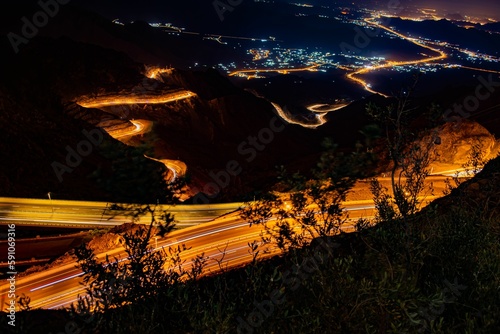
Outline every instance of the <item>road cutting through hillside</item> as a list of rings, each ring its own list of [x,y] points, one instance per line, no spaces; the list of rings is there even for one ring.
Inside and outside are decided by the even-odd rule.
[[[130,120],[131,125],[125,128],[117,129],[104,129],[109,135],[118,140],[126,144],[128,143],[128,139],[135,136],[147,133],[151,130],[153,122],[148,120],[138,120]],[[166,176],[166,181],[170,183],[174,181],[179,177],[185,176],[187,172],[187,165],[183,162],[179,160],[165,159],[158,159],[145,155],[145,157],[151,160],[164,164],[170,172]]]
[[[85,108],[102,108],[121,105],[148,104],[164,104],[190,98],[196,96],[196,94],[187,90],[178,91],[157,95],[153,94],[127,95],[111,95],[92,98],[81,98],[76,101],[77,104]],[[131,126],[126,128],[116,129],[103,129],[112,137],[128,145],[128,139],[134,136],[144,134],[152,130],[152,122],[147,120],[138,120],[130,120]],[[179,177],[183,177],[187,171],[187,166],[183,161],[168,159],[158,159],[147,156],[147,158],[164,164],[170,172],[165,178],[168,183],[174,182]],[[164,73],[169,73],[170,69],[150,69],[147,74],[149,78],[155,78]]]
[[[97,108],[97,109],[105,107],[123,105],[146,104],[165,104],[194,97],[196,94],[190,91],[184,90],[177,91],[163,94],[147,94],[129,95],[131,96],[117,94],[115,95],[103,96],[92,98],[82,98],[76,101],[77,104],[86,108]]]

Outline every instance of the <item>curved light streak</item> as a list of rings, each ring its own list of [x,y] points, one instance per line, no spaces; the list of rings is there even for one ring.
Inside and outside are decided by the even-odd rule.
[[[121,105],[146,104],[164,104],[190,98],[197,95],[191,91],[183,90],[181,91],[173,92],[159,95],[145,94],[130,96],[117,95],[96,97],[97,98],[83,98],[76,101],[77,104],[86,108],[98,108]]]
[[[348,105],[347,103],[343,104],[339,104],[331,107],[331,108],[323,110],[316,110],[320,107],[327,106],[327,104],[316,104],[306,107],[309,111],[315,114],[317,122],[319,123],[313,124],[306,122],[302,122],[293,118],[293,117],[286,108],[284,109],[276,103],[270,102],[273,106],[275,108],[276,112],[281,119],[290,124],[294,124],[299,125],[305,128],[315,129],[327,122],[326,117],[327,113],[331,111],[335,111],[340,109]]]

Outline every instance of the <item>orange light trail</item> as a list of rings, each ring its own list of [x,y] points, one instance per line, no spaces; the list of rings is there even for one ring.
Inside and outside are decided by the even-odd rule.
[[[145,94],[125,97],[118,95],[97,97],[95,98],[88,98],[82,99],[76,102],[79,105],[86,108],[99,108],[120,105],[143,104],[164,104],[193,97],[197,95],[191,91],[183,90],[159,95]]]

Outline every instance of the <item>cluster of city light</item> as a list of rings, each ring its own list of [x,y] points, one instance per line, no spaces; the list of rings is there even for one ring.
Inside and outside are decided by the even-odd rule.
[[[123,26],[125,25],[121,22],[120,21],[119,19],[115,19],[111,21],[114,22],[112,23]]]
[[[217,67],[232,76],[239,76],[252,79],[262,77],[262,75],[253,75],[258,73],[275,72],[285,74],[292,72],[309,70],[310,71],[325,71],[329,68],[343,68],[350,70],[363,68],[368,64],[372,64],[377,65],[381,62],[385,61],[385,58],[380,56],[373,56],[369,57],[360,55],[348,54],[337,54],[325,51],[316,50],[312,51],[306,48],[297,48],[293,49],[276,47],[271,49],[250,49],[246,52],[254,57],[252,62],[243,62],[240,70],[236,70],[234,62],[229,65],[223,64],[218,64]],[[345,67],[341,64],[341,60],[346,58],[353,59],[351,65]]]
[[[457,47],[453,49],[455,49],[460,52],[466,55],[467,55],[467,60],[471,61],[473,62],[478,60],[481,61],[492,62],[496,63],[500,62],[500,58],[495,56],[490,55],[478,52],[471,51],[469,50]]]
[[[256,49],[251,49],[250,48],[249,53],[253,55],[253,61],[256,61],[268,58],[271,51],[270,50]]]
[[[259,78],[263,77],[258,73],[265,73],[274,72],[282,74],[287,74],[291,72],[308,71],[320,71],[319,67],[325,65],[332,65],[336,66],[329,57],[336,55],[328,52],[312,51],[312,52],[307,49],[293,49],[276,47],[271,49],[249,49],[246,53],[254,57],[252,62],[243,62],[239,70],[235,69],[234,62],[229,65],[221,64],[216,65],[218,68],[225,71],[231,76],[238,76],[248,78]]]
[[[244,77],[248,79],[253,78],[261,73],[269,73],[273,72],[281,74],[288,74],[292,72],[298,72],[309,71],[314,72],[318,71],[318,67],[322,66],[324,64],[312,64],[305,67],[301,67],[293,68],[294,67],[286,68],[279,68],[273,69],[261,68],[257,69],[239,70],[229,73],[229,76],[233,76]]]
[[[372,93],[388,97],[381,92],[374,89],[370,83],[360,77],[363,75],[378,70],[387,69],[402,72],[412,72],[416,70],[422,72],[435,72],[440,68],[456,68],[453,63],[442,62],[449,57],[449,51],[456,50],[468,56],[467,60],[472,61],[476,60],[494,62],[498,62],[500,58],[493,56],[468,50],[448,42],[437,41],[419,36],[407,36],[381,24],[382,17],[391,16],[391,14],[373,10],[364,9],[365,13],[370,13],[370,17],[363,19],[344,17],[339,18],[366,28],[371,27],[380,29],[390,38],[401,38],[431,52],[420,53],[421,58],[405,61],[389,61],[382,57],[369,57],[348,53],[333,54],[322,49],[311,51],[307,48],[303,49],[288,49],[276,47],[270,50],[266,49],[264,54],[262,49],[251,49],[247,52],[253,56],[253,62],[244,62],[243,68],[239,70],[226,71],[231,76],[239,76],[249,79],[262,78],[265,73],[273,72],[281,74],[306,70],[315,71],[325,71],[329,68],[337,68],[349,71],[347,78],[360,85],[366,90]],[[440,19],[434,10],[426,9],[420,12],[435,19]],[[349,64],[339,61],[339,57],[351,60]],[[404,19],[421,20],[423,17],[404,17]],[[489,71],[484,69],[477,69]]]
[[[306,7],[310,8],[314,7],[314,6],[310,4],[294,3],[290,3],[293,5],[301,7]]]
[[[174,30],[180,32],[182,32],[186,29],[184,28],[174,26],[172,23],[147,23],[152,27],[157,28],[161,28]]]
[[[346,7],[337,7],[332,11],[342,13],[334,19],[367,28],[380,28],[389,39],[401,38],[436,54],[436,55],[421,53],[422,58],[408,61],[388,61],[383,57],[370,57],[348,52],[336,54],[317,48],[313,51],[308,48],[299,48],[293,49],[280,47],[268,48],[249,48],[246,53],[252,57],[250,61],[233,62],[226,64],[220,63],[210,67],[220,69],[230,76],[237,76],[249,79],[264,78],[266,73],[288,74],[292,72],[309,71],[325,71],[330,68],[336,68],[348,71],[347,77],[358,84],[362,85],[367,91],[385,96],[380,92],[375,91],[371,84],[359,77],[364,74],[381,69],[388,69],[400,72],[411,72],[416,70],[422,72],[437,72],[439,66],[453,68],[454,63],[446,63],[440,62],[452,55],[456,58],[461,59],[461,55],[456,55],[453,51],[466,55],[466,60],[472,62],[478,61],[499,62],[499,58],[494,56],[469,50],[445,41],[434,40],[419,36],[404,35],[381,23],[383,18],[397,18],[416,21],[429,20],[439,20],[443,19],[434,8],[413,8],[413,13],[407,13],[403,16],[398,15],[395,10],[385,10],[365,8],[354,9]],[[188,32],[169,23],[150,23],[151,27],[167,29],[171,32],[202,35],[204,40],[212,40],[221,44],[228,44],[227,39],[235,39],[265,42],[279,42],[273,37],[265,39],[237,36],[223,36]],[[168,73],[171,69],[156,69],[148,72],[147,77],[155,78],[162,73]],[[291,5],[302,7],[314,7],[311,5],[296,2]],[[473,24],[467,16],[463,24]],[[195,64],[195,66],[209,67],[208,65]],[[327,6],[320,6],[325,9],[332,10]],[[121,24],[118,20],[114,20],[116,24]],[[326,18],[330,16],[324,15],[318,15]]]
[[[247,51],[253,58],[253,63],[244,63],[244,66],[239,70],[229,70],[227,66],[219,64],[219,68],[225,69],[230,76],[241,76],[249,79],[262,77],[262,73],[274,72],[282,74],[304,70],[318,70],[317,65],[320,63],[323,71],[329,68],[341,68],[355,71],[347,76],[354,81],[364,86],[367,91],[374,92],[370,84],[359,78],[354,79],[356,75],[364,74],[373,70],[385,68],[394,68],[399,71],[406,71],[416,69],[423,71],[434,71],[437,69],[426,66],[418,67],[419,64],[427,64],[434,61],[446,58],[446,54],[440,50],[430,46],[424,41],[400,34],[392,29],[383,26],[373,20],[382,16],[379,12],[363,9],[367,13],[371,13],[372,19],[358,19],[342,18],[342,21],[346,19],[351,23],[366,27],[374,26],[385,30],[385,33],[392,38],[397,37],[405,39],[419,46],[435,52],[438,56],[430,56],[424,55],[423,59],[407,61],[408,62],[386,62],[384,57],[368,57],[360,55],[348,54],[332,54],[326,51],[320,51],[316,50],[312,52],[307,48],[303,49],[289,49],[276,47],[263,53],[262,49],[251,49]],[[340,62],[338,57],[350,58],[355,60],[349,65],[345,65]],[[336,56],[336,60],[331,58]]]

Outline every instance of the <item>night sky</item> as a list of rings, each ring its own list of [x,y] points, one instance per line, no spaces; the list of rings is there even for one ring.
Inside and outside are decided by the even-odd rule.
[[[496,0],[483,0],[479,1],[463,0],[419,0],[414,3],[424,6],[450,12],[450,13],[459,12],[463,15],[473,15],[489,17],[500,19],[500,1]]]
[[[214,16],[213,0],[193,0],[171,1],[160,0],[138,1],[127,0],[123,1],[103,0],[73,0],[74,3],[96,10],[106,17],[111,18],[118,17],[129,20],[136,19],[140,19],[151,22],[156,21],[174,20],[181,25],[187,25],[194,20],[201,20],[205,21],[209,18]],[[500,1],[496,0],[483,0],[479,1],[461,0],[399,0],[403,6],[420,7],[425,7],[437,9],[441,13],[459,13],[463,15],[472,15],[489,17],[493,17],[500,20]],[[384,1],[357,0],[345,1],[321,0],[297,1],[299,0],[288,0],[282,2],[299,2],[317,4],[315,5],[326,4],[325,5],[338,3],[355,4],[363,5],[371,3],[382,8],[386,7],[390,0]],[[253,0],[243,0],[242,4],[252,1]]]

